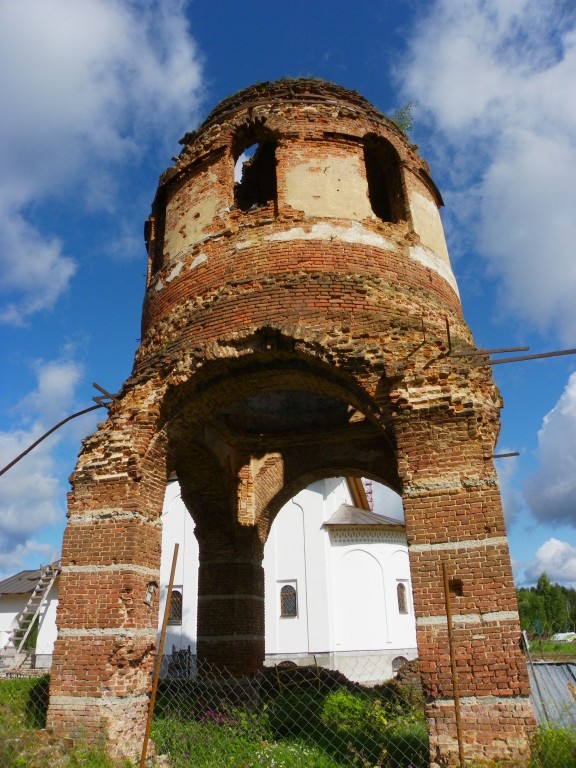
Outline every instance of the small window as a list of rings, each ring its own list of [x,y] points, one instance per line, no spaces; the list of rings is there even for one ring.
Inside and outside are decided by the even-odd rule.
[[[400,171],[399,157],[393,146],[386,140],[373,134],[366,134],[364,144],[364,155],[369,199],[374,214],[383,221],[396,223],[406,217],[404,206],[404,196]]]
[[[392,662],[392,667],[393,677],[395,677],[400,669],[404,664],[408,663],[408,659],[403,656],[399,656],[394,658]]]
[[[291,585],[284,585],[280,591],[280,613],[281,617],[297,617],[297,593],[295,587]]]
[[[397,591],[398,609],[400,614],[408,614],[407,599],[407,593],[405,584],[399,582],[397,586]]]
[[[238,159],[245,157],[241,165],[241,170],[235,167],[235,176],[240,176],[239,180],[234,183],[234,201],[236,206],[245,212],[277,201],[276,160],[276,143],[272,141],[264,141],[247,147]]]
[[[168,624],[173,625],[182,625],[183,603],[183,599],[182,588],[174,588],[171,594],[170,613],[169,612]]]

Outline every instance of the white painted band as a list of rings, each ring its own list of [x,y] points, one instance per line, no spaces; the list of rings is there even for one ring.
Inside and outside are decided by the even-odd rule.
[[[452,618],[453,624],[484,624],[504,621],[519,620],[519,616],[517,611],[498,611],[481,614],[474,613],[462,614],[453,614]],[[424,617],[417,617],[416,622],[418,626],[443,626],[447,625],[447,617],[441,614]]]
[[[116,563],[108,565],[70,565],[62,566],[62,573],[99,573],[123,571],[127,571],[151,577],[158,581],[159,575],[159,569],[155,569],[128,563]]]
[[[140,521],[151,527],[162,527],[161,519],[158,518],[153,520],[137,512],[131,512],[123,510],[118,510],[110,508],[104,508],[99,510],[91,510],[89,514],[72,514],[69,518],[68,525],[83,525],[103,521],[110,521],[112,522],[130,520],[135,520]]]
[[[495,706],[513,707],[517,708],[519,704],[531,709],[530,700],[529,696],[506,696],[500,697],[492,695],[481,696],[459,697],[460,705],[467,706],[474,706],[479,705],[491,708]],[[449,707],[454,708],[454,699],[448,698],[440,698],[433,701],[430,706]]]
[[[237,635],[215,636],[206,636],[198,635],[197,640],[199,642],[215,643],[226,642],[251,641],[260,641],[264,642],[264,635],[249,634],[241,635],[235,634]]]
[[[134,695],[121,697],[104,697],[74,696],[52,696],[50,699],[51,706],[64,706],[72,708],[82,706],[124,706],[128,703],[142,703],[147,705],[149,702],[149,698],[147,694]]]
[[[404,496],[413,497],[428,493],[431,491],[454,490],[488,487],[497,487],[497,480],[494,476],[493,478],[455,478],[448,480],[433,480],[417,483],[407,483],[404,487]]]
[[[63,638],[68,637],[147,637],[155,640],[157,635],[157,630],[149,628],[134,629],[120,628],[100,628],[80,629],[64,628],[59,630],[59,637]]]
[[[450,285],[459,298],[459,292],[455,277],[449,264],[430,249],[420,245],[410,247],[409,251],[411,259],[436,272]]]
[[[416,544],[409,546],[410,552],[426,552],[448,550],[471,549],[476,549],[494,546],[493,547],[507,545],[507,538],[503,536],[490,538],[434,543]]]
[[[229,595],[198,595],[198,602],[232,601],[239,599],[252,601],[260,603],[264,603],[264,596],[247,594],[233,594]]]
[[[351,220],[348,226],[340,226],[325,222],[313,224],[309,231],[301,227],[295,227],[268,235],[264,239],[268,241],[284,241],[309,240],[333,242],[333,241],[370,246],[389,251],[397,250],[394,243],[381,235],[365,227],[359,222]]]

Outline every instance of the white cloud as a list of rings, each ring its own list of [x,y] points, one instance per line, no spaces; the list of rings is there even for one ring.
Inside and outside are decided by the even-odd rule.
[[[59,441],[65,438],[67,432],[57,432],[42,443],[0,477],[0,571],[14,566],[30,552],[47,552],[45,545],[35,542],[33,537],[39,529],[64,520],[65,490],[59,482],[60,472],[54,450]],[[69,415],[74,409],[74,395],[82,370],[80,364],[68,359],[47,362],[39,361],[34,366],[38,382],[35,389],[23,397],[14,410],[21,416],[19,425],[10,431],[0,432],[0,466],[4,467],[64,416]]]
[[[13,296],[0,317],[4,322],[20,323],[35,312],[52,307],[74,273],[74,263],[56,237],[42,231],[28,218],[30,205],[57,195],[61,201],[73,190],[87,206],[109,208],[115,184],[150,152],[166,151],[168,138],[189,126],[198,106],[202,83],[201,61],[188,29],[183,3],[178,0],[84,0],[81,4],[73,0],[26,0],[3,0],[0,30],[0,88],[3,118],[0,124],[0,246],[3,292]],[[96,177],[107,189],[95,188]]]
[[[0,581],[8,577],[23,569],[23,563],[29,558],[34,560],[37,566],[41,564],[46,564],[54,559],[57,559],[58,553],[52,550],[50,545],[27,540],[24,544],[18,544],[11,552],[0,553]]]
[[[537,519],[543,522],[553,523],[558,522],[576,526],[576,373],[573,372],[563,393],[555,407],[545,416],[542,427],[538,434],[538,446],[536,454],[539,464],[538,468],[527,480],[524,486],[524,496],[528,505]]]
[[[420,112],[416,119],[428,123],[430,151],[444,177],[443,186],[446,198],[461,199],[473,187],[475,206],[464,206],[453,212],[460,229],[470,232],[491,273],[501,279],[501,306],[533,328],[554,331],[565,345],[576,342],[576,264],[573,257],[575,234],[573,211],[576,207],[576,100],[570,97],[576,77],[576,10],[565,4],[535,0],[437,0],[422,19],[411,42],[409,61],[400,74],[407,98],[418,101]]]
[[[519,495],[514,484],[514,476],[518,467],[518,462],[517,457],[507,457],[506,459],[496,460],[495,465],[497,471],[505,520],[508,528],[516,521],[522,505],[519,499]],[[512,449],[506,446],[498,446],[498,453],[504,453],[511,452]]]
[[[42,238],[39,232],[27,223],[20,214],[3,207],[0,200],[0,290],[13,299],[0,309],[0,322],[19,325],[29,316],[41,310],[51,309],[58,298],[66,289],[76,269],[74,262],[62,253],[62,244],[55,238],[50,239]]]
[[[565,586],[576,588],[576,547],[566,542],[551,537],[538,548],[534,562],[525,570],[526,583],[536,583],[541,574],[545,572],[552,583],[560,583]]]

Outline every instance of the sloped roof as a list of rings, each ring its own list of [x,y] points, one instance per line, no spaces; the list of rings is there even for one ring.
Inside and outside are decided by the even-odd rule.
[[[31,593],[38,582],[40,578],[41,572],[39,568],[34,570],[25,570],[7,578],[0,582],[0,595],[9,594],[24,594]]]
[[[346,504],[341,504],[334,514],[324,523],[324,526],[378,526],[400,528],[405,528],[405,524],[398,520],[368,511]]]
[[[7,594],[29,594],[33,591],[40,578],[42,569],[24,570],[14,575],[8,577],[0,582],[0,596]],[[59,568],[60,559],[51,564],[53,568]]]

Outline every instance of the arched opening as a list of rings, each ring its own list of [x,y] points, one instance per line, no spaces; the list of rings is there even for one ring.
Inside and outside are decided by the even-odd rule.
[[[303,488],[281,508],[275,517],[264,550],[263,564],[265,587],[265,664],[269,666],[288,661],[301,665],[313,662],[338,671],[355,681],[373,684],[393,677],[393,660],[400,655],[412,659],[417,655],[414,616],[408,616],[410,627],[398,619],[395,590],[399,579],[410,590],[410,578],[401,498],[389,488],[371,480],[357,478],[368,492],[370,510],[354,507],[353,478],[328,476]],[[176,589],[185,600],[185,611],[176,595],[176,609],[180,608],[181,626],[169,626],[164,673],[182,676],[179,652],[191,652],[193,657],[190,669],[196,674],[196,615],[198,596],[199,547],[194,531],[195,525],[180,495],[178,484],[175,480],[167,489],[163,518],[161,594],[165,595],[174,541],[180,542],[182,554],[177,577],[185,582]]]
[[[322,646],[301,636],[311,615],[321,616],[311,604],[321,592],[305,588],[305,570],[278,572],[271,581],[267,569],[265,548],[274,519],[283,506],[310,483],[334,476],[373,476],[400,490],[392,435],[387,432],[381,412],[387,406],[383,399],[376,406],[364,387],[335,368],[310,355],[296,354],[288,347],[294,343],[274,331],[264,331],[250,343],[265,348],[234,359],[210,361],[194,379],[194,394],[186,384],[169,392],[164,407],[168,445],[168,466],[178,477],[184,502],[194,520],[199,556],[197,634],[198,659],[243,675],[260,670],[272,642],[266,632],[266,615],[280,623],[289,640],[275,652],[308,653],[308,649]],[[325,515],[319,515],[320,549],[330,549],[331,536]],[[296,616],[287,613],[290,600],[284,587],[291,586],[296,592]],[[315,568],[313,560],[302,566],[309,575]],[[239,633],[247,640],[240,650],[235,639]],[[332,568],[330,557],[324,557],[324,568]],[[288,551],[298,553],[298,548],[287,544]],[[273,594],[268,594],[268,584],[274,584]],[[289,526],[290,537],[297,528]],[[228,385],[233,375],[234,387]]]
[[[392,145],[385,138],[371,134],[367,134],[364,139],[364,156],[370,203],[374,214],[383,221],[396,223],[407,218],[406,204],[403,191],[398,154]]]
[[[234,206],[243,211],[248,211],[263,207],[273,206],[276,211],[277,203],[276,155],[277,138],[260,122],[246,125],[239,129],[235,135],[232,147],[232,154],[234,165]]]

